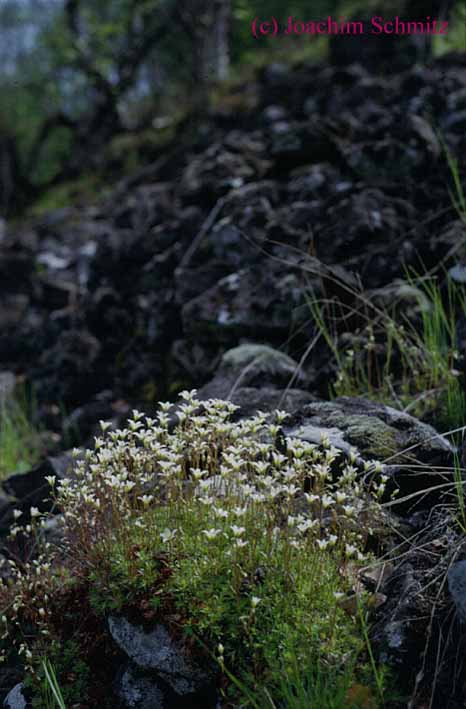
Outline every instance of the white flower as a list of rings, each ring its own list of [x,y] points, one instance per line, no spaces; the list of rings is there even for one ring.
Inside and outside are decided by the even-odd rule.
[[[236,538],[243,536],[246,530],[244,527],[240,527],[235,525],[232,525],[231,528],[235,537],[238,537]]]
[[[273,452],[272,455],[272,459],[275,466],[279,466],[286,462],[287,458],[282,454],[277,452]]]
[[[219,535],[222,533],[222,530],[212,528],[207,530],[203,530],[203,534],[205,535],[208,540],[213,540]]]
[[[326,480],[329,476],[330,470],[328,465],[318,464],[315,467],[315,471],[322,481]]]
[[[300,549],[302,548],[302,544],[299,540],[295,539],[293,539],[289,541],[290,546],[295,549]]]
[[[186,401],[191,402],[195,399],[197,394],[197,391],[198,390],[194,389],[189,391],[187,390],[182,391],[179,395],[182,399]]]
[[[240,539],[236,539],[235,542],[235,547],[238,548],[242,548],[246,546],[247,546],[248,542],[245,541]]]
[[[34,507],[31,507],[30,510],[30,514],[31,518],[35,518],[39,516],[40,516],[40,512],[38,508]]]
[[[282,473],[282,477],[287,481],[291,481],[295,479],[298,475],[297,471],[291,467],[287,467]]]
[[[258,475],[262,475],[266,473],[269,467],[269,463],[265,461],[259,461],[257,462],[253,462],[252,465]]]
[[[261,601],[261,598],[256,596],[254,596],[251,598],[251,602],[253,609],[255,609]]]
[[[325,550],[329,545],[329,541],[327,540],[323,540],[317,539],[316,541],[318,546],[320,550]]]
[[[199,469],[200,468],[191,468],[190,471],[192,475],[192,476],[195,480],[199,480],[204,477],[207,473],[207,471]]]
[[[321,443],[322,447],[327,448],[331,447],[330,446],[330,440],[327,434],[321,433]]]
[[[297,527],[298,531],[304,534],[308,529],[312,528],[313,524],[314,523],[310,520],[305,520],[297,525]]]
[[[354,545],[350,544],[346,544],[345,551],[346,556],[349,557],[350,557],[356,554],[357,553],[357,549]]]
[[[167,528],[160,534],[161,540],[162,538],[163,543],[166,543],[172,541],[175,537],[177,533],[177,530],[171,530]]]
[[[315,494],[305,493],[304,492],[304,496],[308,503],[312,503],[317,501],[318,499],[319,501],[319,496]]]
[[[15,520],[19,519],[22,515],[22,511],[16,509],[14,510],[13,511],[13,515]]]
[[[352,465],[346,465],[343,471],[343,474],[345,478],[351,478],[355,477],[357,473],[357,469]]]

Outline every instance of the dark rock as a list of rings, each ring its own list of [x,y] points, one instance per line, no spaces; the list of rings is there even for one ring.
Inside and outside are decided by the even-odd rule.
[[[238,414],[242,417],[252,416],[259,411],[272,411],[278,409],[291,413],[300,408],[314,399],[309,393],[300,389],[291,388],[283,390],[265,386],[260,388],[246,387],[241,387],[233,391],[231,398],[232,403],[240,407]]]
[[[285,108],[281,106],[277,105],[271,105],[264,109],[263,116],[264,122],[269,123],[274,123],[279,121],[283,121],[287,116],[287,112]]]
[[[47,542],[51,544],[52,546],[57,547],[62,543],[63,533],[63,520],[62,515],[56,515],[47,519],[46,518],[44,525],[41,530]]]
[[[2,706],[5,699],[11,689],[21,682],[22,676],[22,672],[20,667],[13,665],[3,664],[0,670],[0,702],[2,702]],[[8,575],[2,576],[6,582]],[[3,571],[3,567],[0,567],[0,575]]]
[[[184,645],[170,634],[166,626],[159,623],[148,632],[124,618],[112,616],[107,620],[111,636],[121,649],[136,666],[142,670],[150,671],[168,685],[177,695],[181,697],[207,691],[211,688],[215,677],[213,670],[208,668],[204,662],[202,666],[191,657]]]
[[[444,507],[429,512],[421,525],[403,533],[402,537],[409,540],[414,532],[417,543],[407,545],[402,558],[395,559],[395,565],[382,582],[379,590],[386,597],[386,601],[376,612],[370,634],[373,647],[382,663],[395,670],[399,691],[412,698],[413,706],[422,706],[422,698],[435,696],[436,705],[459,709],[463,703],[463,668],[456,670],[455,659],[464,649],[464,627],[454,619],[446,591],[445,577],[447,576],[451,596],[453,588],[459,617],[464,611],[464,570],[462,566],[450,574],[457,564],[458,550],[462,542],[462,532]],[[443,662],[437,662],[441,651]],[[453,674],[458,682],[452,682]]]
[[[456,90],[449,95],[447,100],[449,108],[453,111],[460,109],[466,108],[466,87]]]
[[[466,129],[466,110],[455,112],[449,115],[444,124],[446,129],[455,132],[464,132]]]
[[[448,572],[448,588],[455,604],[459,619],[464,623],[466,623],[466,561],[459,561],[452,565]]]
[[[384,615],[386,619],[378,639],[382,661],[401,667],[413,656],[417,657],[419,637],[416,626],[419,626],[419,616],[426,604],[422,603],[421,593],[422,589],[421,574],[416,574],[413,566],[409,563],[404,563],[383,587],[383,591],[393,600],[390,604],[390,612],[385,608]]]
[[[65,439],[69,445],[77,445],[80,443],[90,441],[93,436],[100,435],[100,430],[99,421],[113,421],[118,422],[126,415],[127,419],[130,412],[129,406],[121,408],[117,411],[115,409],[115,402],[112,401],[113,396],[111,391],[105,392],[100,392],[94,399],[75,409],[68,415],[64,419],[62,425],[63,434]]]
[[[421,312],[426,312],[430,310],[431,304],[425,293],[419,288],[401,279],[396,279],[391,283],[381,288],[368,291],[367,295],[373,303],[393,313],[397,313],[409,318],[414,322]]]
[[[122,701],[125,708],[132,709],[168,709],[166,698],[164,693],[155,680],[139,675],[131,667],[126,669],[117,683],[116,688],[117,694]]]
[[[13,475],[3,481],[2,485],[4,490],[10,495],[18,500],[21,507],[27,510],[31,507],[37,507],[42,511],[50,510],[50,502],[46,502],[45,498],[49,496],[50,492],[50,486],[46,479],[49,476],[56,476],[57,480],[67,478],[71,470],[73,458],[69,452],[58,456],[49,457],[41,463],[25,473]]]
[[[240,337],[262,337],[276,340],[285,336],[289,326],[289,312],[302,303],[303,293],[298,275],[281,271],[272,265],[267,271],[258,273],[249,268],[233,273],[219,281],[213,288],[185,305],[182,314],[185,332],[202,340],[206,338],[224,343],[233,342]]]
[[[457,264],[449,269],[448,273],[452,280],[458,283],[462,284],[466,283],[466,264],[459,263],[461,264]]]
[[[24,294],[7,294],[2,297],[2,303],[0,309],[0,327],[3,329],[13,326],[18,326],[25,316],[29,303],[29,297]]]
[[[3,705],[4,709],[26,709],[27,705],[26,699],[24,698],[23,691],[23,685],[22,683],[15,686],[9,693],[5,699]]]
[[[11,498],[4,495],[0,493],[0,533],[6,533],[9,529],[14,519],[13,515],[13,511],[15,507],[15,501]]]

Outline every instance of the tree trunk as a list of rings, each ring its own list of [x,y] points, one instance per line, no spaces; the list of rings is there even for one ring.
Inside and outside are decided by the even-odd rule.
[[[214,14],[213,42],[211,64],[212,62],[212,74],[214,81],[223,81],[228,77],[230,58],[230,36],[231,14],[231,0],[216,0]]]

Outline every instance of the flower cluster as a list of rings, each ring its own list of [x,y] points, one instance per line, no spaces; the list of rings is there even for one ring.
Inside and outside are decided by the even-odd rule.
[[[227,568],[230,586],[243,600],[249,587],[248,611],[241,616],[246,628],[251,628],[262,606],[258,571],[278,562],[289,566],[301,555],[330,554],[344,565],[348,560],[363,561],[368,529],[363,523],[384,491],[386,482],[380,464],[371,461],[362,467],[353,452],[348,459],[324,437],[319,446],[284,434],[285,412],[259,413],[249,419],[233,420],[237,408],[232,403],[214,399],[199,403],[194,392],[184,392],[174,414],[171,404],[161,404],[157,419],[150,418],[135,410],[125,429],[115,430],[103,421],[93,451],[77,452],[72,476],[58,482],[53,476],[48,480],[56,506],[61,512],[63,535],[59,551],[44,542],[36,559],[22,565],[11,562],[11,582],[0,590],[3,610],[3,638],[10,638],[29,661],[38,638],[47,639],[54,590],[67,576],[90,582],[104,594],[111,594],[112,577],[124,578],[125,591],[159,588],[162,577],[181,598],[188,582],[175,573],[189,559],[189,577],[200,579],[213,568]],[[32,508],[29,523],[21,527],[19,512],[11,533],[15,539],[33,535],[43,540],[44,517]],[[161,561],[171,569],[172,582],[169,574],[161,574]]]

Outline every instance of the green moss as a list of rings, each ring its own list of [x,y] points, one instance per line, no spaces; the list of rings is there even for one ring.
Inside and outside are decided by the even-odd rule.
[[[357,448],[361,454],[367,457],[382,460],[401,449],[397,431],[375,416],[371,416],[364,414],[347,414],[336,409],[333,402],[319,402],[317,414],[319,420],[315,426],[334,427],[343,432],[344,439]]]
[[[345,419],[346,438],[359,449],[362,454],[373,458],[382,460],[396,452],[399,447],[397,435],[396,431],[379,419],[375,417],[363,415],[349,415]]]

